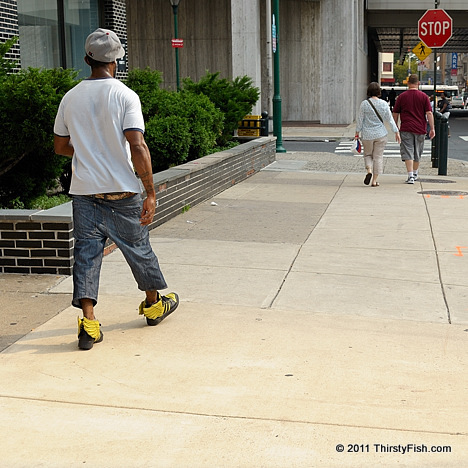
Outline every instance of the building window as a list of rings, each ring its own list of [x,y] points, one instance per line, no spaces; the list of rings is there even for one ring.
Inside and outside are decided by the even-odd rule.
[[[383,72],[392,72],[392,63],[390,62],[383,62]]]
[[[84,57],[85,53],[84,46],[87,36],[93,31],[99,27],[99,23],[98,0],[64,0],[64,17],[65,29],[66,59],[66,67],[82,71],[88,74],[89,70],[84,61]]]
[[[57,0],[18,0],[18,17],[20,44],[20,53],[22,68],[35,67],[53,68],[61,66],[60,59],[59,31],[58,24]]]
[[[80,71],[79,77],[85,77],[89,71],[83,62],[85,40],[88,34],[99,27],[99,9],[98,0],[18,0],[18,15],[20,46],[21,64],[22,68],[32,67],[39,68],[54,68],[58,67],[73,68]]]

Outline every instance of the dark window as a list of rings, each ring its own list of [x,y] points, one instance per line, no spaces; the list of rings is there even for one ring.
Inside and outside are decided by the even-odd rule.
[[[392,72],[392,63],[390,62],[383,62],[383,71],[386,72]]]
[[[98,0],[19,0],[18,5],[18,14],[20,45],[21,64],[22,68],[32,67],[41,68],[54,68],[59,67],[83,70],[80,74],[81,77],[87,76],[88,70],[83,61],[84,54],[84,43],[88,34],[99,27],[99,9]]]

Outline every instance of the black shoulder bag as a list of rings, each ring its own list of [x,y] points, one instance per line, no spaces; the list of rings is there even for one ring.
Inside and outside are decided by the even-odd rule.
[[[382,123],[383,123],[383,119],[382,118],[373,104],[370,99],[369,97],[367,100],[374,110],[376,114]]]

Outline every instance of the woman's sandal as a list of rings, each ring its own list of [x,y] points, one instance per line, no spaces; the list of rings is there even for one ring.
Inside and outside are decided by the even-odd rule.
[[[380,185],[377,181],[376,183],[371,185],[373,187],[378,187]]]
[[[364,182],[365,185],[369,185],[370,182],[372,177],[372,173],[367,173],[365,177]]]

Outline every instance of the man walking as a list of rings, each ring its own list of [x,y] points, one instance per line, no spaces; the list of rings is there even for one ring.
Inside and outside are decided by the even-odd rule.
[[[411,74],[408,80],[408,90],[402,93],[398,98],[393,109],[393,117],[398,127],[398,120],[401,120],[400,129],[400,135],[401,139],[400,148],[401,158],[405,163],[408,175],[405,183],[412,184],[418,179],[418,170],[424,147],[424,142],[427,130],[427,122],[429,122],[429,138],[431,139],[435,137],[434,120],[431,105],[428,96],[417,88],[420,86],[417,74]]]
[[[124,50],[118,37],[113,31],[99,28],[86,38],[84,60],[91,68],[91,75],[67,93],[60,104],[54,126],[55,153],[72,157],[73,172],[70,190],[73,200],[74,246],[73,293],[72,305],[83,310],[83,318],[78,318],[78,348],[90,349],[104,337],[94,313],[98,297],[99,277],[106,238],[111,238],[123,253],[140,290],[145,291],[146,299],[139,305],[139,314],[145,316],[148,325],[156,325],[175,310],[180,302],[176,293],[160,295],[158,291],[167,287],[156,256],[151,248],[147,226],[152,222],[155,213],[156,199],[152,176],[151,157],[143,135],[144,124],[140,101],[137,94],[115,78],[117,67],[116,60],[124,56]],[[140,184],[134,172],[138,174],[146,192],[146,198],[142,201]]]

